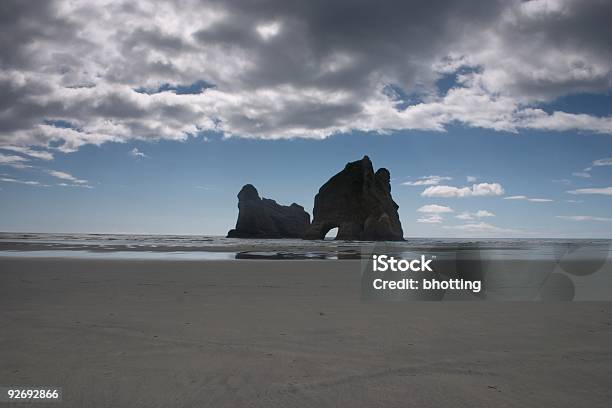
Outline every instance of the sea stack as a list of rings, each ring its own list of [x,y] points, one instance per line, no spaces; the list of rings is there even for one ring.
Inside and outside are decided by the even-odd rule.
[[[367,155],[360,160],[348,163],[343,170],[335,175],[321,187],[315,198],[312,223],[306,232],[305,239],[323,239],[331,229],[338,227],[337,240],[394,241],[403,241],[403,233],[398,213],[399,206],[394,202],[391,195],[390,174],[387,169],[381,168],[374,172],[372,163]]]
[[[239,203],[238,202],[239,214],[235,229],[229,230],[227,238],[302,238],[310,223],[310,217],[303,207],[295,203],[288,206],[279,205],[275,200],[260,197],[256,188],[250,184],[246,184],[240,191],[238,195]]]

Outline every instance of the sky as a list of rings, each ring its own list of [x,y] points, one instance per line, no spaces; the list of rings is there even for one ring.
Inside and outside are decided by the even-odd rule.
[[[385,167],[392,173],[392,190],[406,237],[541,237],[612,238],[612,29],[607,18],[612,14],[612,2],[575,0],[382,2],[350,1],[122,1],[4,1],[0,15],[0,231],[196,234],[224,235],[234,225],[238,213],[236,195],[244,183],[254,184],[262,195],[287,205],[295,201],[311,213],[316,190],[347,163],[368,155],[376,168]]]

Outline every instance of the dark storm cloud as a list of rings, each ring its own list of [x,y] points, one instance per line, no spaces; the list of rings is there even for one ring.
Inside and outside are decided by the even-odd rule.
[[[20,69],[36,69],[36,65],[39,60],[40,47],[48,47],[52,48],[59,43],[72,44],[73,53],[89,43],[78,35],[79,23],[58,14],[58,1],[40,0],[23,1],[17,0],[3,0],[0,4],[0,68],[5,69],[15,68]]]
[[[180,139],[203,130],[218,130],[228,135],[270,138],[289,137],[324,137],[337,132],[407,129],[443,130],[446,124],[456,121],[472,126],[511,131],[523,128],[558,130],[578,129],[612,134],[611,118],[543,111],[532,106],[577,92],[608,93],[612,86],[612,29],[608,19],[612,12],[612,2],[568,0],[494,1],[459,0],[409,1],[298,1],[276,0],[244,1],[121,1],[108,3],[82,0],[26,1],[4,0],[0,6],[0,145],[59,143],[67,151],[83,144],[138,137]],[[448,76],[456,79],[441,95],[435,82]],[[62,120],[76,124],[74,129],[52,126]]]
[[[484,29],[495,22],[503,10],[499,2],[465,1],[458,2],[440,1],[426,2],[319,1],[299,2],[276,0],[256,2],[223,1],[217,4],[224,6],[231,17],[194,34],[203,46],[214,44],[229,47],[239,47],[249,51],[257,62],[245,79],[245,86],[257,86],[284,83],[296,83],[331,87],[338,86],[359,91],[373,75],[386,75],[405,85],[413,83],[416,77],[430,81],[434,77],[423,68],[430,68],[431,61],[453,49],[453,43],[464,34],[465,27],[475,24]],[[253,29],[256,25],[277,20],[281,25],[282,34],[261,42]],[[353,59],[353,63],[345,66],[335,72],[325,72],[324,67],[327,60],[332,59],[339,54],[344,54]]]
[[[173,54],[189,51],[192,47],[189,43],[179,36],[167,34],[163,32],[158,28],[148,29],[140,28],[132,32],[122,32],[118,34],[116,39],[122,46],[122,51],[127,54],[134,51],[139,48],[146,50],[152,49]]]
[[[612,11],[612,2],[606,1],[576,1],[548,2],[548,13],[545,8],[532,10],[528,18],[521,18],[520,24],[505,22],[500,28],[500,34],[508,48],[513,44],[516,46],[516,57],[531,62],[528,66],[533,69],[516,72],[515,83],[519,94],[534,94],[549,98],[575,92],[604,92],[612,87],[612,26],[609,22]],[[549,64],[560,64],[563,72],[545,72],[546,75],[534,75],[533,71],[544,68]],[[550,57],[549,51],[558,51],[564,53],[568,59]],[[549,61],[541,61],[542,56]],[[509,55],[515,57],[514,52]]]

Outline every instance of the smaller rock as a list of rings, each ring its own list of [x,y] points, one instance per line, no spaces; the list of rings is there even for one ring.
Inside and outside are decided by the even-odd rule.
[[[235,229],[229,230],[227,238],[302,238],[310,223],[310,217],[303,207],[293,202],[290,206],[279,205],[275,200],[260,197],[256,188],[250,184],[244,185],[238,195],[239,203],[238,202],[239,214]]]

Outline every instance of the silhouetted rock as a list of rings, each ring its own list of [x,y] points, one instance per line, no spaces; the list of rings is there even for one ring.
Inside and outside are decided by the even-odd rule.
[[[334,176],[320,188],[315,198],[313,217],[313,221],[305,235],[305,239],[323,239],[331,229],[338,227],[337,240],[363,240],[380,241],[385,240],[394,241],[403,240],[403,233],[398,213],[399,206],[394,202],[391,196],[390,175],[388,169],[382,168],[375,173],[370,159],[366,156],[361,160],[348,163],[343,170]]]
[[[239,203],[238,202],[239,213],[236,228],[229,231],[227,237],[230,238],[302,238],[310,223],[310,217],[303,207],[294,203],[289,206],[283,206],[278,204],[273,200],[260,197],[255,187],[250,184],[246,184],[241,190],[238,195]]]

